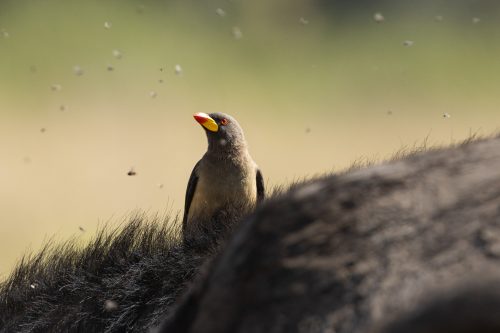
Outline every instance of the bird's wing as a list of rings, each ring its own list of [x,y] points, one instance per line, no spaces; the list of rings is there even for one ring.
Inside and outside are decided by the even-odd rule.
[[[257,201],[258,203],[262,201],[263,200],[265,196],[265,192],[264,183],[263,177],[261,172],[260,169],[257,169],[256,179],[257,189]]]
[[[200,163],[201,162],[198,162],[193,169],[188,182],[185,198],[185,204],[183,220],[183,227],[186,224],[188,215],[192,200],[194,196],[195,191],[198,180],[197,170]]]

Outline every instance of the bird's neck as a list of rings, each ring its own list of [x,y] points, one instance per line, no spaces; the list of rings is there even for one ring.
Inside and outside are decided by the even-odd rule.
[[[228,142],[222,139],[223,140],[208,140],[208,146],[207,153],[214,156],[218,156],[222,157],[226,156],[230,157],[233,156],[239,156],[243,154],[247,153],[247,147],[244,141],[236,143],[234,142]]]
[[[206,155],[211,159],[224,160],[230,161],[235,160],[239,160],[243,157],[246,157],[248,154],[248,150],[246,144],[223,144],[216,142],[209,142],[209,143]]]

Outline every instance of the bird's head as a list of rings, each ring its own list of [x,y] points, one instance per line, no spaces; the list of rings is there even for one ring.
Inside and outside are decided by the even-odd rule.
[[[203,113],[195,113],[193,116],[198,123],[204,128],[208,138],[209,150],[231,150],[246,147],[246,143],[244,137],[242,129],[236,120],[232,117],[226,114],[220,113],[213,113],[209,114]]]

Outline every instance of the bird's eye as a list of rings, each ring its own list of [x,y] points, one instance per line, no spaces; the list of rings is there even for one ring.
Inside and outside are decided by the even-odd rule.
[[[220,122],[221,125],[225,126],[230,122],[225,118],[223,118]]]

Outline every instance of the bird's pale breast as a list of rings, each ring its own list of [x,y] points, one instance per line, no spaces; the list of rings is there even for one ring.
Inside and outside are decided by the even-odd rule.
[[[257,194],[256,181],[256,168],[253,162],[243,166],[241,165],[227,164],[222,167],[207,163],[200,165],[198,173],[199,178],[188,215],[188,221],[199,216],[207,217],[212,216],[219,209],[229,203],[233,203],[253,205],[256,203]]]

